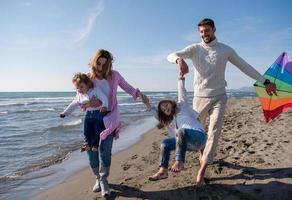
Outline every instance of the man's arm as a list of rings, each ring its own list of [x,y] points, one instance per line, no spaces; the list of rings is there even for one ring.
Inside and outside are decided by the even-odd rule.
[[[188,70],[188,66],[185,62],[184,59],[191,59],[193,56],[195,49],[195,45],[191,45],[179,51],[172,53],[167,56],[167,60],[171,63],[178,64],[180,71],[180,72],[182,76],[187,73],[188,73],[189,69]]]
[[[229,61],[237,67],[244,73],[255,80],[256,80],[264,84],[266,91],[270,96],[274,94],[277,95],[276,90],[276,86],[273,82],[272,84],[268,79],[266,79],[256,70],[243,59],[232,49],[229,57]]]

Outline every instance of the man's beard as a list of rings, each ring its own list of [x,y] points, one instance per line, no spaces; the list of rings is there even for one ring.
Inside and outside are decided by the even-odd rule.
[[[203,41],[206,43],[209,43],[213,41],[215,38],[208,37],[207,41],[205,37],[205,40],[203,37]]]

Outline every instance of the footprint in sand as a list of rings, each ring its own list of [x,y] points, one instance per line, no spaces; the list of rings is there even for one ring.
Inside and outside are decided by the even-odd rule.
[[[123,164],[121,165],[123,170],[126,171],[133,165],[130,164]]]

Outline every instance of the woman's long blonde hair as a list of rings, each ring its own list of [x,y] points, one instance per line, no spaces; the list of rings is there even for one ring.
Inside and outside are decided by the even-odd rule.
[[[104,79],[108,79],[112,74],[112,68],[113,58],[112,54],[108,51],[104,49],[100,49],[96,51],[96,52],[92,57],[89,64],[90,70],[90,74],[91,78],[93,78],[97,76],[97,71],[96,66],[98,59],[102,57],[106,59],[107,61],[103,67],[102,70],[102,76]]]

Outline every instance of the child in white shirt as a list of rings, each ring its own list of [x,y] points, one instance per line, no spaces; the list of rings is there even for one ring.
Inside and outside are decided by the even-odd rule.
[[[78,73],[73,76],[72,81],[77,90],[75,99],[74,99],[60,115],[61,118],[70,115],[77,107],[89,102],[92,97],[96,97],[98,99],[102,102],[102,106],[98,107],[90,107],[85,109],[86,112],[84,122],[84,144],[80,151],[88,150],[87,151],[91,148],[91,150],[95,152],[98,150],[99,138],[99,129],[98,131],[99,124],[102,120],[103,115],[107,112],[108,106],[108,99],[101,89],[97,88],[86,74]]]
[[[171,151],[175,150],[176,155],[175,157],[175,161],[171,168],[171,171],[178,172],[183,169],[185,158],[186,151],[202,150],[204,148],[207,138],[207,136],[201,124],[198,119],[199,115],[189,106],[185,88],[184,85],[184,77],[179,77],[178,84],[178,101],[170,100],[161,100],[156,108],[151,106],[148,98],[144,95],[141,96],[143,102],[158,120],[160,122],[160,126],[166,126],[171,137],[166,139],[162,141],[161,146],[161,153],[160,166],[159,171],[152,176],[151,175],[148,180],[155,181],[169,177],[168,176],[168,167],[170,155]]]

